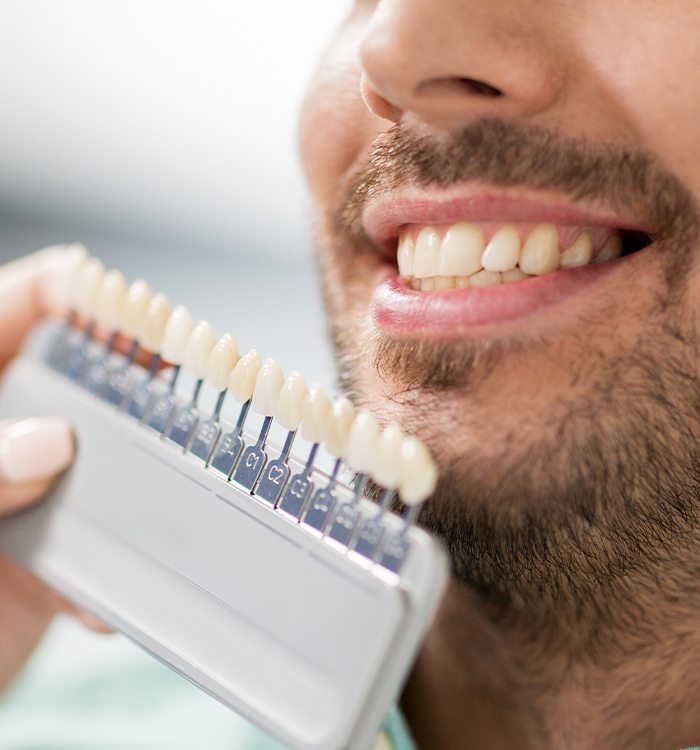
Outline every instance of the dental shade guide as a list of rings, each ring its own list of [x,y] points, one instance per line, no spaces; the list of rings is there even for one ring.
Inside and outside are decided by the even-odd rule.
[[[240,357],[231,335],[217,340],[208,322],[195,325],[182,305],[171,311],[167,299],[139,280],[128,287],[120,273],[105,270],[97,260],[83,256],[67,286],[67,322],[39,324],[0,385],[0,415],[63,413],[75,427],[78,445],[76,461],[44,503],[0,521],[0,549],[57,590],[291,748],[321,750],[370,748],[392,701],[396,698],[447,583],[447,562],[441,546],[414,524],[421,504],[434,490],[436,470],[424,446],[392,424],[381,430],[371,413],[357,412],[345,397],[333,401],[319,384],[307,388],[299,372],[285,376],[275,360],[262,361],[255,349]],[[379,506],[363,496],[369,482],[383,489]],[[284,430],[281,449],[271,438],[273,425]],[[408,510],[401,516],[391,511],[397,497]],[[131,343],[125,355],[116,346],[123,337]],[[334,463],[329,475],[320,468],[330,457]],[[349,472],[355,475],[354,487],[344,479]]]

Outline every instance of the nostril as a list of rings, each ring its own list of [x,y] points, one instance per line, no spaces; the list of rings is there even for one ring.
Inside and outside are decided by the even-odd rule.
[[[464,86],[479,94],[491,97],[497,97],[502,96],[502,92],[498,89],[482,81],[469,78],[461,78],[460,81]]]
[[[426,81],[422,81],[416,88],[416,94],[426,94],[435,96],[473,94],[493,98],[503,96],[502,92],[493,86],[480,80],[463,77],[453,76],[449,77],[434,78]]]

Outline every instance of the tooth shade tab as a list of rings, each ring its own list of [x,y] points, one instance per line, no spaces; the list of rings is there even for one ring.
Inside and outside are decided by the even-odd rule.
[[[340,397],[333,402],[332,406],[327,419],[324,432],[324,443],[329,453],[341,459],[345,454],[348,436],[355,417],[355,409],[351,402],[345,397]]]
[[[432,494],[435,488],[437,480],[437,469],[430,455],[424,445],[414,437],[405,437],[402,443],[401,450],[401,462],[400,467],[401,479],[399,485],[399,491],[402,502],[406,505],[411,506],[420,504]]]
[[[237,362],[229,378],[228,385],[228,389],[232,396],[241,404],[245,403],[251,399],[255,388],[256,381],[258,374],[262,367],[262,361],[258,352],[253,348]]]
[[[169,301],[164,294],[158,293],[151,300],[146,310],[143,320],[140,332],[140,342],[143,348],[150,352],[155,354],[160,353],[163,341],[166,325],[171,315],[172,309]]]
[[[89,258],[89,254],[86,248],[78,242],[67,247],[65,252],[68,256],[64,265],[59,272],[56,281],[56,287],[60,304],[71,309],[76,307],[79,282],[82,268]]]
[[[507,271],[515,268],[518,264],[520,253],[520,240],[517,229],[512,225],[507,225],[497,230],[486,247],[481,259],[481,265],[485,271],[498,272]]]
[[[203,320],[198,323],[188,338],[184,354],[183,365],[197,380],[205,378],[208,361],[216,342],[215,334],[211,326],[208,322]]]
[[[137,340],[145,312],[152,298],[152,292],[150,286],[142,279],[137,279],[129,286],[123,308],[120,330],[123,335],[132,340]]]
[[[93,318],[97,310],[98,301],[103,279],[105,272],[104,266],[100,260],[94,257],[90,257],[85,261],[80,270],[77,284],[76,309],[84,316],[89,319]]]
[[[357,472],[365,474],[370,472],[375,462],[376,451],[380,433],[378,424],[372,414],[366,411],[361,411],[355,418],[349,431],[345,453],[343,457],[351,469]]]
[[[464,222],[453,225],[446,233],[440,247],[437,266],[437,274],[443,276],[467,276],[480,270],[485,243],[483,234],[479,228],[473,224]]]
[[[234,368],[240,357],[235,341],[229,333],[225,333],[217,342],[211,352],[207,365],[205,377],[208,382],[219,392],[226,390],[228,386],[230,377]]]
[[[401,454],[403,442],[405,437],[398,425],[391,423],[381,433],[377,442],[375,455],[370,474],[373,480],[378,484],[387,489],[397,489],[401,478]]]
[[[304,403],[308,392],[304,379],[299,372],[293,371],[287,377],[280,391],[274,415],[277,422],[289,431],[296,431],[302,419]]]
[[[178,305],[174,310],[168,319],[165,328],[161,350],[161,355],[164,360],[176,366],[182,365],[186,346],[190,335],[193,329],[193,321],[188,309],[182,305]]]
[[[103,276],[96,312],[96,322],[107,331],[112,332],[119,328],[127,291],[127,283],[122,273],[115,269],[111,269]]]
[[[413,276],[420,279],[432,277],[437,274],[437,267],[438,255],[440,247],[440,238],[438,232],[432,227],[425,227],[419,233],[415,243]]]
[[[280,366],[274,359],[268,358],[265,361],[257,376],[251,404],[254,411],[263,416],[273,416],[275,412],[280,393],[284,382],[284,375]]]
[[[303,403],[302,410],[301,433],[302,438],[311,443],[319,443],[323,440],[332,405],[330,397],[325,389],[318,384],[313,384],[310,389]]]

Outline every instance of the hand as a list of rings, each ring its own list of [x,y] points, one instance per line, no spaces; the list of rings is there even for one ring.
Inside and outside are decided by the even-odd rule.
[[[0,421],[0,518],[39,500],[51,486],[57,475],[71,464],[74,452],[74,442],[69,424],[59,416],[40,419],[21,419]],[[56,285],[62,267],[74,261],[77,249],[70,246],[59,246],[42,251],[0,268],[0,373],[15,354],[28,330],[44,315],[60,311]],[[92,627],[101,628],[89,616],[78,611],[39,581],[5,557],[0,555],[0,690],[8,684],[34,648],[54,614],[60,611],[71,611]]]

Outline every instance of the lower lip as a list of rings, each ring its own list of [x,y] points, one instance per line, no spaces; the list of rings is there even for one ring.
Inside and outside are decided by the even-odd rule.
[[[383,282],[375,291],[371,304],[371,315],[376,327],[384,333],[398,337],[419,335],[439,337],[457,336],[485,326],[519,320],[550,308],[579,293],[618,266],[622,259],[599,264],[564,270],[515,283],[494,285],[490,287],[424,292],[412,290],[396,275]]]

